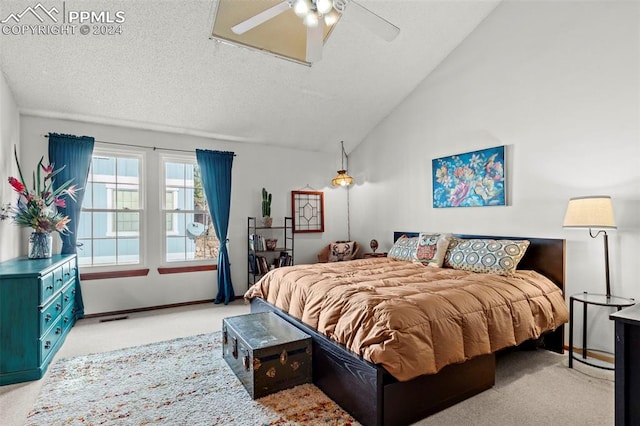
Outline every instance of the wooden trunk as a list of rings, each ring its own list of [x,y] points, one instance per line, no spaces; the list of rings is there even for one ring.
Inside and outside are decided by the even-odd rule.
[[[236,316],[223,319],[223,357],[243,384],[250,395],[256,399],[278,391],[312,381],[312,344],[311,337],[273,313],[265,312],[253,314]]]

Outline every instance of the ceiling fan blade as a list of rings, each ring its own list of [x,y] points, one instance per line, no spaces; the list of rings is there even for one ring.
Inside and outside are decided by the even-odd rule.
[[[236,34],[243,34],[248,31],[254,28],[284,12],[290,8],[290,4],[288,0],[285,0],[280,3],[257,14],[248,19],[237,24],[230,29]]]
[[[321,20],[316,27],[308,27],[307,32],[306,55],[306,61],[310,63],[318,62],[322,59],[323,39],[323,25]]]
[[[375,34],[387,41],[392,41],[399,34],[400,30],[398,27],[356,2],[352,0],[350,0],[346,8],[348,13],[352,15],[357,22],[364,26]]]

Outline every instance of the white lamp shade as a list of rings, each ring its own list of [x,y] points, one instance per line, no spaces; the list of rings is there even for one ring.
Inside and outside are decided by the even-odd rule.
[[[588,196],[582,197],[570,198],[564,220],[563,227],[570,228],[579,228],[616,229],[613,212],[612,202],[610,196]]]

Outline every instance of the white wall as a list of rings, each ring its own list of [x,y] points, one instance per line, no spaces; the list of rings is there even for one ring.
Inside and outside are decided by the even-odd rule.
[[[17,197],[15,191],[8,185],[7,180],[10,176],[17,176],[17,168],[13,155],[14,145],[20,150],[19,113],[12,92],[7,83],[3,73],[0,70],[0,205],[14,203]],[[9,220],[0,221],[0,262],[17,257],[20,253],[19,239],[21,234],[19,228]]]
[[[23,164],[36,164],[41,155],[47,155],[47,140],[42,135],[52,132],[93,136],[98,141],[103,141],[189,150],[197,148],[231,151],[237,153],[233,163],[231,213],[229,233],[233,284],[236,296],[242,296],[247,288],[247,216],[261,216],[261,187],[265,187],[273,194],[272,213],[274,225],[282,224],[282,217],[291,215],[290,191],[300,189],[308,185],[317,190],[323,190],[325,195],[325,232],[321,234],[295,234],[295,264],[314,262],[316,254],[322,246],[333,240],[346,238],[346,192],[327,187],[335,172],[335,155],[330,154],[212,140],[199,137],[114,126],[83,123],[84,122],[21,115],[21,127]],[[153,230],[161,228],[162,223],[145,223],[149,237],[145,266],[152,269],[147,277],[82,281],[85,313],[90,314],[215,298],[217,291],[216,272],[158,275],[157,268],[160,264],[162,246],[160,236]],[[146,154],[147,171],[158,167],[160,151],[148,149]],[[82,268],[80,272],[89,272],[89,268]]]
[[[566,279],[567,295],[584,291],[604,293],[604,261],[602,237],[590,240],[587,230],[563,230],[562,223],[568,199],[573,196],[610,194],[613,201],[618,230],[610,233],[612,293],[640,299],[640,107],[640,3],[619,1],[552,2],[530,1],[508,1],[502,4],[390,115],[351,153],[350,169],[359,184],[351,192],[352,232],[362,243],[376,237],[384,250],[391,246],[393,230],[435,230],[459,233],[564,238],[567,242]],[[508,151],[509,206],[499,207],[433,209],[432,204],[431,159],[506,144]],[[613,349],[612,324],[606,319],[610,311],[591,309],[596,316],[590,324],[596,346]]]

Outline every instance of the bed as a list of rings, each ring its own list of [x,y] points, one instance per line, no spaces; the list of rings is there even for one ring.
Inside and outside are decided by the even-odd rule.
[[[290,315],[287,296],[282,300],[269,299],[267,295],[256,297],[263,289],[258,282],[244,296],[251,299],[251,312],[272,311],[312,336],[314,342],[313,355],[313,380],[316,385],[364,425],[409,424],[492,387],[495,381],[495,350],[476,353],[459,360],[452,354],[446,362],[425,363],[426,373],[422,374],[418,371],[407,371],[407,365],[412,366],[416,362],[400,363],[397,369],[390,354],[384,362],[385,351],[373,350],[368,353],[354,342],[374,342],[373,347],[388,344],[375,337],[348,338],[345,344],[338,343],[332,333],[340,334],[333,328],[328,332],[325,322],[314,320],[314,315],[301,314],[293,309]],[[548,285],[564,290],[564,240],[550,239],[526,238],[530,243],[518,266],[519,271],[526,270],[535,271],[551,281]],[[535,338],[535,344],[559,353],[563,352],[563,324],[566,320],[566,306],[562,297],[555,307],[559,312],[552,329],[546,329]],[[341,266],[353,268],[353,276],[360,276],[367,270],[386,267],[387,259],[372,259],[346,262]],[[293,271],[279,270],[278,274],[289,273],[301,283],[314,273],[315,266],[306,267],[299,266]],[[480,238],[484,239],[519,240],[524,238],[456,235],[460,239]],[[450,344],[434,342],[433,346],[437,353],[446,352]],[[415,346],[421,348],[413,354],[405,353],[410,358],[427,353],[423,346]],[[401,279],[399,273],[391,272],[385,282]],[[411,232],[395,232],[394,241],[402,235],[418,236]],[[336,279],[352,279],[341,269]],[[407,284],[407,290],[400,286],[397,291],[413,291],[411,286]],[[512,345],[523,344],[522,338],[518,338]],[[296,289],[296,283],[292,283],[286,285]],[[366,286],[360,286],[357,291],[366,290]],[[532,346],[532,341],[525,341],[525,345]],[[391,287],[396,290],[396,283],[392,282]],[[457,276],[447,282],[456,282]],[[501,348],[505,346],[504,342],[496,347]],[[405,357],[395,357],[401,362]],[[370,354],[383,356],[378,359]],[[561,294],[556,288],[553,293]],[[347,310],[343,305],[340,310]],[[442,272],[451,275],[449,271]]]

